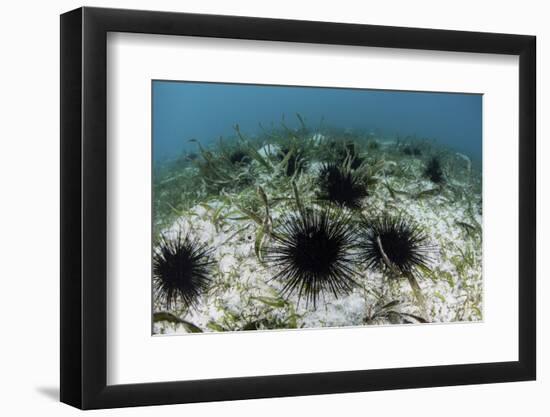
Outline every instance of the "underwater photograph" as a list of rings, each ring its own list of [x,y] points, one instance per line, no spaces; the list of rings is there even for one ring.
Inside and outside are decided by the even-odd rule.
[[[286,330],[336,327],[468,322],[483,321],[482,232],[482,94],[475,94],[152,80],[152,335],[218,332]]]

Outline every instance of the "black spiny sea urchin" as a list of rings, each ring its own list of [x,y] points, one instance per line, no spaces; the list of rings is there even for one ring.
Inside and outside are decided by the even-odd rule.
[[[424,173],[426,177],[428,177],[433,183],[440,184],[444,182],[443,174],[440,162],[437,157],[432,157],[428,162],[425,169]]]
[[[351,209],[357,209],[361,207],[361,202],[368,194],[366,184],[358,176],[347,170],[333,163],[329,163],[322,166],[319,176],[319,182],[320,192],[317,194],[319,199],[335,203],[341,206],[347,207]]]
[[[195,306],[201,294],[207,291],[211,282],[210,272],[214,261],[211,257],[211,251],[203,244],[182,235],[178,233],[177,237],[171,239],[161,235],[153,254],[153,281],[156,297],[165,303],[167,310],[174,303],[180,300],[187,309]]]
[[[235,165],[238,164],[245,164],[250,163],[251,159],[247,152],[241,149],[238,148],[229,154],[229,159],[231,163]]]
[[[354,267],[357,263],[356,254],[356,241],[349,215],[340,210],[336,211],[329,208],[320,210],[316,209],[305,210],[301,213],[295,213],[286,215],[273,235],[273,242],[266,250],[265,259],[268,264],[278,270],[273,279],[283,282],[282,296],[287,296],[297,291],[299,300],[303,296],[308,304],[312,302],[315,308],[319,294],[325,291],[331,292],[335,297],[349,293],[357,285],[353,278],[354,272]]]
[[[301,174],[305,169],[307,164],[301,149],[294,145],[291,147],[286,146],[282,148],[279,154],[279,160],[282,161],[286,160],[286,164],[284,168],[284,172],[286,176],[291,177],[297,174]]]
[[[419,267],[429,268],[432,258],[433,246],[429,244],[428,237],[417,224],[400,216],[395,217],[386,215],[372,220],[363,219],[362,226],[362,237],[360,243],[362,261],[370,268],[384,270],[388,268],[397,269],[401,274],[410,275]]]

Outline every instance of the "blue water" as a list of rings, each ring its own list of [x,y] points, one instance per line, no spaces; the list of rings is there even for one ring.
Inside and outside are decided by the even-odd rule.
[[[482,149],[482,95],[468,94],[389,91],[355,89],[268,86],[167,81],[153,81],[153,145],[154,159],[158,161],[175,157],[183,151],[196,151],[196,144],[190,143],[188,139],[196,139],[205,145],[222,137],[234,136],[233,125],[239,124],[241,131],[249,136],[261,133],[259,122],[266,128],[272,123],[278,127],[283,113],[288,127],[299,127],[295,113],[302,114],[309,129],[316,128],[324,117],[324,126],[333,128],[367,130],[388,138],[397,135],[401,137],[413,136],[432,139],[468,155],[474,160],[481,161]]]

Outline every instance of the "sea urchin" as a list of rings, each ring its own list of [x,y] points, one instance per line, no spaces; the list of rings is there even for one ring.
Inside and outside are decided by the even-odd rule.
[[[434,248],[428,242],[428,238],[418,225],[399,216],[395,217],[387,215],[371,220],[362,219],[362,237],[360,241],[361,258],[368,268],[384,270],[388,268],[395,269],[404,275],[410,275],[419,267],[429,268],[432,259],[431,254]]]
[[[153,282],[156,296],[165,303],[167,310],[179,300],[187,309],[195,306],[200,296],[209,288],[211,281],[210,272],[214,262],[210,255],[210,250],[203,244],[179,233],[176,237],[171,239],[161,235],[153,254]]]
[[[443,174],[440,162],[437,157],[432,157],[428,162],[424,172],[425,176],[429,178],[433,183],[440,184],[444,182]]]
[[[284,168],[284,172],[286,176],[291,177],[297,174],[301,174],[305,170],[306,166],[306,162],[301,149],[294,145],[291,147],[283,147],[279,154],[279,160],[281,161],[286,160],[286,164]]]
[[[278,271],[273,279],[283,282],[282,296],[287,296],[297,291],[299,300],[303,295],[309,305],[310,301],[315,307],[320,294],[325,291],[329,291],[336,297],[350,292],[356,284],[353,278],[354,267],[357,263],[355,251],[356,245],[353,228],[349,216],[340,210],[336,211],[327,207],[321,210],[315,209],[304,210],[300,213],[294,213],[284,216],[279,228],[274,232],[272,244],[267,247],[264,260]]]
[[[361,207],[361,202],[368,194],[366,185],[359,177],[350,171],[335,164],[330,163],[322,166],[319,175],[319,181],[320,191],[318,194],[319,199],[335,203],[339,205],[352,209],[357,209]]]
[[[249,155],[243,150],[238,148],[229,154],[229,159],[231,163],[235,165],[240,164],[245,164],[249,163],[251,159]]]

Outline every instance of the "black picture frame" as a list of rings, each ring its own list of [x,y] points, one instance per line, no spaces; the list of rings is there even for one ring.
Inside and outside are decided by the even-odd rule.
[[[534,380],[536,376],[536,156],[536,38],[531,36],[304,21],[162,12],[93,8],[84,7],[61,15],[61,353],[61,401],[82,409],[88,409],[336,393]],[[107,386],[107,315],[106,308],[107,180],[106,41],[108,32],[122,32],[328,44],[517,55],[519,59],[519,307],[519,361],[507,362],[265,376]]]

